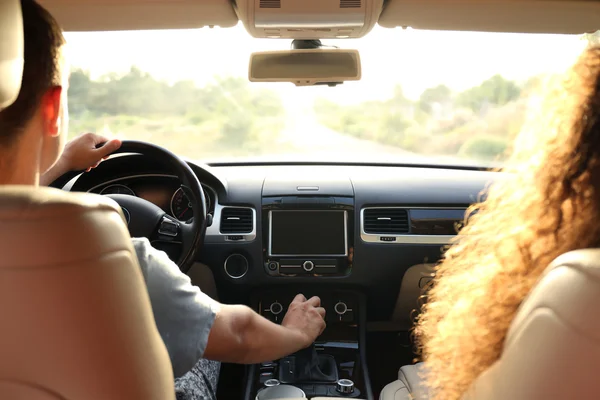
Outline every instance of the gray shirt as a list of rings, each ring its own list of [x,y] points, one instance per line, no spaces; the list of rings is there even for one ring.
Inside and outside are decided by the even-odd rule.
[[[190,278],[181,271],[176,264],[172,262],[164,252],[154,249],[146,238],[132,238],[132,240],[147,287],[157,327],[169,353],[175,377],[181,376],[190,370],[203,355],[206,348],[209,334],[220,306],[219,303],[200,291],[198,287],[191,284]]]

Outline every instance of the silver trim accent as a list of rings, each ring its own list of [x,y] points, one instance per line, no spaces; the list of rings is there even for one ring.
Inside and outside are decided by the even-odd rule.
[[[254,208],[245,206],[223,206],[216,203],[213,218],[213,224],[207,228],[205,240],[205,243],[222,243],[226,242],[228,243],[232,242],[236,243],[252,241],[256,239],[257,213]],[[252,231],[249,233],[220,233],[220,226],[222,211],[227,208],[233,208],[250,209],[252,212]],[[241,236],[242,238],[238,240],[229,240],[228,236]]]
[[[348,309],[348,308],[347,304],[341,301],[340,301],[334,305],[334,311],[339,315],[343,315],[347,312],[353,310]]]
[[[175,191],[171,197],[169,204],[169,207],[171,211],[172,216],[181,222],[187,222],[178,218],[173,209],[173,201],[178,192],[181,191],[183,192],[183,188],[181,187]],[[211,207],[211,200],[204,185],[201,185],[203,190],[205,193],[205,200],[207,212]],[[213,193],[215,196],[216,199],[216,194],[213,190]],[[187,196],[184,191],[184,195],[187,197]]]
[[[408,210],[415,209],[455,210],[466,210],[466,207],[440,207],[402,206],[387,206],[383,207],[365,207],[360,210],[360,235],[362,240],[367,243],[396,244],[434,244],[445,245],[449,244],[457,235],[424,235],[402,234],[395,235],[375,234],[366,233],[364,229],[364,211],[370,209],[404,209]],[[380,239],[383,237],[395,238],[395,241],[384,241]],[[410,222],[410,212],[409,214],[409,224]]]
[[[354,392],[354,382],[348,379],[341,379],[336,382],[336,391],[343,394],[350,394]]]
[[[319,186],[297,186],[297,191],[318,191],[320,190]]]
[[[256,239],[257,212],[253,207],[224,206],[220,204],[216,190],[209,186],[202,183],[203,187],[211,191],[215,199],[215,209],[213,215],[213,222],[211,226],[207,228],[205,239],[205,243],[228,243],[233,242],[237,243],[242,242],[249,242]],[[253,229],[251,233],[247,234],[220,234],[220,219],[222,211],[225,207],[248,208],[253,210]],[[136,174],[138,175],[133,175],[114,179],[104,182],[89,189],[89,193],[102,186],[125,180],[152,177],[172,178],[178,180],[180,179],[177,176],[169,174]],[[226,236],[243,236],[242,240],[232,241],[228,240]]]
[[[178,233],[174,233],[167,231],[165,231],[161,230],[164,223],[165,224],[170,224],[176,227],[178,231],[179,229],[179,225],[178,223],[167,218],[163,218],[159,226],[158,233],[167,236],[173,237],[177,237]]]
[[[248,259],[244,256],[240,254],[236,253],[235,253],[228,256],[224,263],[224,270],[227,276],[228,276],[232,279],[240,279],[244,277],[247,273],[249,269],[249,264]],[[243,274],[239,276],[235,276],[231,275],[227,269],[227,265],[231,257],[233,257],[234,256],[239,256],[245,259],[246,261],[246,268]]]
[[[284,308],[282,304],[277,301],[275,301],[270,305],[269,310],[271,313],[272,314],[276,316],[282,313]],[[279,311],[275,312],[273,309],[277,304],[279,308]]]
[[[345,254],[272,254],[272,215],[275,210],[270,210],[268,216],[269,223],[268,246],[268,251],[267,253],[269,257],[344,257],[348,256],[348,241],[347,222],[348,214],[346,210],[328,210],[277,210],[275,211],[290,212],[343,212],[344,218],[344,242]]]
[[[280,381],[276,379],[269,379],[265,381],[264,386],[266,387],[270,387],[280,385]]]
[[[305,272],[310,272],[314,270],[315,266],[314,262],[307,260],[302,265],[303,270],[307,271]]]

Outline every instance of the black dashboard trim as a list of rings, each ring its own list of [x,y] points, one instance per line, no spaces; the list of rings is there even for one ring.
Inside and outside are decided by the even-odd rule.
[[[213,167],[231,167],[254,166],[331,166],[354,167],[379,167],[402,168],[415,168],[442,169],[474,171],[499,172],[497,167],[475,166],[444,164],[422,164],[400,163],[379,163],[375,162],[361,163],[346,162],[324,161],[256,161],[257,162],[249,161],[245,162],[235,161],[229,162],[211,162],[206,165]]]

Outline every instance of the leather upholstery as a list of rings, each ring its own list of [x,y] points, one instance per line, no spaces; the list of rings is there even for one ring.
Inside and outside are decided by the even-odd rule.
[[[398,380],[387,385],[380,394],[380,400],[423,400],[428,398],[426,389],[422,384],[423,380],[423,376],[425,372],[423,363],[417,363],[419,364],[403,366],[399,371]]]
[[[20,0],[2,0],[0,3],[0,111],[13,103],[16,99],[20,90],[24,63],[24,46],[22,14]]]
[[[112,200],[96,195],[68,193],[48,188],[39,189],[23,186],[0,186],[0,327],[0,399],[37,400],[174,399],[173,375],[168,354],[157,330],[143,279],[121,210]]]
[[[558,257],[548,268],[541,279],[521,306],[508,332],[501,358],[476,380],[465,400],[482,399],[486,400],[507,399],[519,400],[566,399],[598,399],[600,392],[600,381],[597,374],[600,369],[600,320],[597,316],[600,303],[600,249],[588,249],[570,252]]]
[[[567,253],[559,257],[550,265],[521,306],[509,329],[501,357],[494,365],[478,377],[463,400],[497,400],[598,399],[600,391],[600,382],[597,372],[600,368],[600,320],[597,316],[600,303],[600,249],[587,249]],[[409,391],[405,382],[397,381],[387,385],[381,395],[380,400],[421,399],[418,394],[407,398]]]

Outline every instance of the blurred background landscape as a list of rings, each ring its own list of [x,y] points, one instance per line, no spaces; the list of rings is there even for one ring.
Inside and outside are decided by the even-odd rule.
[[[144,59],[145,70],[134,65],[118,72],[107,66],[109,73],[93,74],[87,69],[74,67],[71,72],[69,93],[70,137],[89,131],[122,138],[149,141],[168,148],[179,155],[194,160],[204,160],[271,157],[275,159],[413,162],[473,162],[486,165],[505,159],[511,144],[528,117],[529,105],[539,97],[547,81],[558,72],[522,73],[519,79],[507,79],[503,73],[491,73],[477,84],[472,83],[458,91],[445,84],[431,85],[407,95],[405,88],[411,84],[411,75],[398,73],[403,68],[430,68],[428,63],[402,63],[394,57],[379,69],[367,63],[386,61],[385,49],[368,47],[364,52],[371,51],[371,57],[363,56],[369,72],[360,82],[349,82],[335,88],[321,87],[296,88],[291,84],[263,84],[249,83],[245,74],[248,62],[228,63],[215,57],[212,64],[201,64],[207,73],[192,72],[189,76],[202,77],[202,81],[177,78],[177,62],[164,63],[163,67],[174,77],[168,80],[159,78],[147,71],[160,54],[140,53],[132,59]],[[531,40],[532,45],[522,47],[521,52],[538,51],[536,58],[548,54],[539,44],[550,46],[557,42],[557,37],[510,36],[475,33],[455,33],[462,41],[455,41],[456,51],[472,54],[468,40],[494,40],[515,45],[525,40]],[[413,73],[414,78],[446,82],[456,87],[457,80],[477,82],[459,57],[450,62],[429,72]],[[599,32],[577,38],[562,38],[565,51],[576,54],[577,42],[600,44]],[[115,50],[118,40],[133,40],[134,33],[117,33],[110,44],[105,33],[97,37],[106,43],[105,55]],[[527,64],[501,58],[503,54],[497,54],[498,60],[505,60],[503,67],[492,65],[487,68],[492,71],[524,70]],[[194,34],[208,35],[214,32],[173,32],[181,38]],[[445,33],[426,32],[413,33],[436,39]],[[96,36],[77,36],[72,35],[69,40],[85,42]],[[80,61],[90,65],[94,60],[88,55]],[[422,39],[414,35],[406,45]],[[231,53],[242,60],[246,60],[245,54]],[[471,58],[470,62],[485,62],[485,59]],[[375,33],[387,38],[388,30]],[[475,66],[472,71],[484,76]]]
[[[294,141],[282,140],[287,123],[299,117],[290,115],[303,110],[286,110],[281,97],[276,91],[263,88],[256,89],[243,78],[231,77],[216,78],[216,83],[199,88],[191,81],[179,81],[169,85],[133,66],[127,74],[120,76],[112,74],[93,81],[85,71],[78,69],[72,71],[69,90],[70,126],[71,137],[87,130],[130,139],[166,143],[171,150],[182,156],[196,158],[200,155],[220,156],[241,156],[276,153],[295,152]],[[300,115],[306,118],[315,117],[318,124],[340,135],[428,156],[454,156],[486,160],[502,159],[510,141],[518,134],[525,119],[529,97],[535,94],[540,78],[535,77],[519,85],[496,74],[477,86],[456,94],[444,84],[426,89],[416,101],[406,98],[400,85],[395,87],[393,97],[386,100],[361,102],[357,104],[344,105],[318,97],[313,104],[314,115]]]

